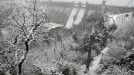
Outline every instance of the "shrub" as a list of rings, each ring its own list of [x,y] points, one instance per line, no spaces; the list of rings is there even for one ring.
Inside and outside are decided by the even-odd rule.
[[[87,22],[95,22],[100,20],[100,17],[103,15],[101,13],[96,11],[96,12],[90,14],[87,19]]]
[[[134,74],[131,70],[127,71],[127,70],[119,67],[115,65],[110,65],[112,66],[109,66],[107,70],[102,74],[100,75],[133,75]]]
[[[42,67],[41,64],[34,64],[29,71],[29,72],[26,73],[25,71],[25,75],[77,75],[77,74],[76,70],[77,72],[76,66],[77,68],[76,64],[66,61],[60,60],[62,61],[58,61],[55,60],[51,61],[47,63],[42,64]]]
[[[86,53],[82,53],[78,51],[68,51],[67,54],[67,60],[70,61],[77,63],[84,64],[86,62],[87,58],[87,54]]]

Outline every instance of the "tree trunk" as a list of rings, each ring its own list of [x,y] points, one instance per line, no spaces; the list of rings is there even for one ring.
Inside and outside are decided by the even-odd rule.
[[[16,66],[17,74],[18,75],[22,75],[22,65],[26,58],[27,54],[29,50],[29,48],[28,41],[25,41],[25,48],[26,48],[24,53],[20,60],[19,61]]]
[[[91,50],[92,49],[88,50],[88,56],[86,64],[86,69],[89,70],[89,66],[91,61]]]
[[[91,62],[91,53],[92,45],[92,41],[91,41],[87,48],[88,54],[88,55],[86,63],[86,69],[85,73],[87,73],[89,71],[89,67]]]
[[[19,63],[16,67],[18,68],[16,68],[17,72],[17,75],[21,75],[22,69],[22,64]]]
[[[86,37],[85,42],[86,43],[85,48],[87,52],[88,50],[88,55],[86,64],[86,68],[85,72],[86,74],[89,70],[89,68],[91,61],[91,53],[93,44],[95,40],[95,35],[91,34],[91,35]],[[90,38],[89,39],[89,37],[90,37]]]

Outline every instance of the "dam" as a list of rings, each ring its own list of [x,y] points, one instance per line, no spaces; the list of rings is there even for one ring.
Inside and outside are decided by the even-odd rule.
[[[82,25],[87,24],[86,21],[87,17],[89,17],[91,13],[95,12],[98,11],[96,12],[101,12],[102,8],[102,5],[100,4],[92,4],[88,2],[84,3],[78,2],[79,3],[71,2],[62,2],[50,1],[44,2],[46,1],[42,2],[42,5],[47,7],[48,16],[50,17],[51,21],[51,22],[61,24],[65,26],[65,27],[69,29],[76,25]],[[125,13],[130,11],[134,11],[134,9],[133,9],[130,7],[114,6],[106,5],[105,10],[105,12],[109,12],[113,14]]]

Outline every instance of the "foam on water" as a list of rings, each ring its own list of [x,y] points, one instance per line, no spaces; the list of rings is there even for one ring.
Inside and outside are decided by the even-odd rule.
[[[89,69],[89,74],[93,75],[97,75],[97,73],[96,72],[99,67],[99,64],[101,60],[102,54],[98,55],[96,58],[95,56],[93,63],[92,61],[92,65]]]
[[[99,64],[104,53],[105,54],[107,55],[109,48],[107,47],[101,51],[101,54],[100,54],[94,58],[94,62],[93,60],[92,65],[93,66],[89,67],[89,75],[97,75],[96,71],[99,69]]]

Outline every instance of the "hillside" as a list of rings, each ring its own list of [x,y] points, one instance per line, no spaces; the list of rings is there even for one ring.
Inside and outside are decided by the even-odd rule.
[[[104,22],[102,18],[101,9],[101,5],[87,4],[84,15],[81,22],[77,25],[73,25],[73,27],[69,29],[65,28],[66,23],[70,15],[70,13],[73,7],[71,3],[50,3],[47,7],[47,11],[44,12],[45,4],[43,2],[34,8],[32,4],[28,6],[22,5],[24,7],[20,7],[21,5],[15,3],[16,8],[12,7],[10,3],[6,3],[0,4],[0,27],[1,31],[0,38],[1,39],[0,44],[0,75],[17,75],[18,69],[16,66],[25,55],[24,63],[23,61],[22,64],[21,73],[24,75],[91,75],[89,74],[96,75],[133,75],[134,67],[133,68],[134,62],[133,58],[134,54],[134,47],[133,26],[131,23],[128,25],[122,26],[122,28],[118,28],[114,31],[110,31],[106,34],[112,35],[107,37],[103,32],[108,28],[102,27],[104,26]],[[108,12],[111,14],[128,13],[133,11],[133,9],[128,7],[112,6],[106,6],[106,13]],[[90,56],[89,71],[86,69],[89,50],[90,50]],[[43,22],[44,18],[45,17],[45,20],[50,20],[50,23],[47,23],[47,21]],[[124,35],[123,37],[119,38],[113,36],[119,36]],[[133,17],[130,17],[131,21],[133,22]],[[115,34],[122,30],[123,31],[118,34]],[[33,42],[28,43],[30,39]],[[5,34],[1,33],[5,30]],[[57,24],[57,27],[52,26]],[[14,8],[14,13],[12,13]],[[83,9],[82,7],[79,9]],[[62,24],[61,26],[58,24]],[[46,17],[47,12],[47,19]],[[34,1],[33,4],[34,7]],[[45,12],[45,16],[44,15]]]

